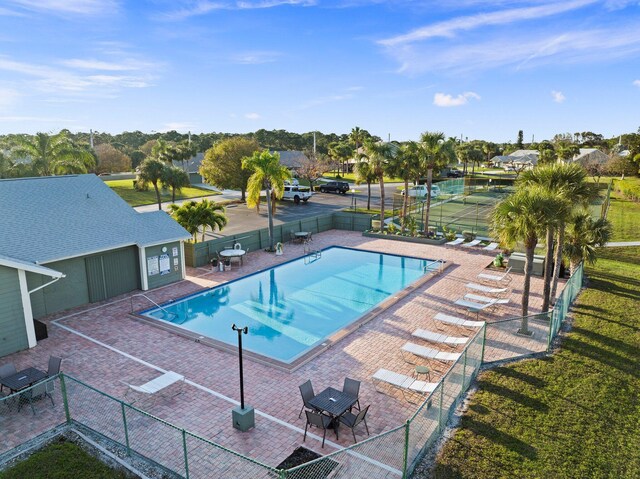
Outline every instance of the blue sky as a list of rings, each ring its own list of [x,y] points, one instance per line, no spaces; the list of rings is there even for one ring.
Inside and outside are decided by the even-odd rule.
[[[416,139],[423,130],[439,130],[450,136],[515,142],[518,129],[524,130],[525,140],[550,138],[556,133],[591,130],[609,136],[636,131],[640,125],[640,2],[620,0],[498,0],[414,1],[400,0],[3,0],[0,4],[0,133],[69,130],[118,132],[137,129],[142,131],[249,132],[260,128],[347,133],[356,125],[380,136],[400,140]]]

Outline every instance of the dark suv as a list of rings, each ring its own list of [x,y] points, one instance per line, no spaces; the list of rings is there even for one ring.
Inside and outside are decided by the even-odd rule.
[[[327,192],[332,192],[346,194],[350,189],[350,185],[346,182],[332,181],[327,183],[323,184],[319,187],[320,192],[324,193]]]
[[[462,171],[456,169],[452,169],[447,172],[447,177],[454,178],[460,178],[464,176]]]

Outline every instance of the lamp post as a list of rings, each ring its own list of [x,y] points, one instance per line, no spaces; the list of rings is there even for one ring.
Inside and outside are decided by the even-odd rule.
[[[232,330],[238,332],[238,345],[239,365],[240,391],[241,401],[240,406],[233,409],[232,412],[233,427],[243,432],[255,426],[255,417],[253,407],[249,406],[245,407],[244,398],[243,358],[242,339],[242,334],[248,334],[248,327],[238,328],[234,323],[232,326]]]

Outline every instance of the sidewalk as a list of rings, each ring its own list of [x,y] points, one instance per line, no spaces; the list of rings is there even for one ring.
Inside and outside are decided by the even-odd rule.
[[[205,189],[219,192],[222,194],[202,197],[176,200],[175,204],[180,205],[185,202],[194,200],[199,202],[203,199],[209,199],[217,202],[225,200],[239,200],[242,192],[234,190],[219,190],[216,188],[209,185],[197,184],[192,186],[194,186]],[[158,207],[156,203],[152,204],[135,207],[133,208],[138,212],[146,212],[157,211]],[[162,210],[167,211],[169,205],[174,202],[169,201],[162,203]]]
[[[631,241],[629,242],[609,242],[604,246],[607,247],[623,247],[640,246],[640,241]]]

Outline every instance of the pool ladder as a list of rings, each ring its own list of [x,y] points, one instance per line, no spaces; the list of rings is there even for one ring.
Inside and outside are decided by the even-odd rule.
[[[305,244],[304,251],[305,256],[304,257],[304,262],[305,264],[309,264],[316,261],[322,257],[322,253],[321,250],[315,250],[311,248],[308,244]]]
[[[170,312],[158,304],[150,298],[144,294],[140,293],[138,294],[133,295],[130,297],[131,305],[131,313],[134,313],[133,300],[134,297],[142,297],[146,299],[159,309],[165,313],[170,321],[175,318],[178,317],[178,314]]]
[[[432,261],[428,263],[424,266],[424,272],[427,273],[431,271],[432,271],[431,266],[435,264],[439,264],[439,265],[437,269],[438,273],[442,273],[444,269],[444,260],[442,259],[437,259],[439,260]]]

